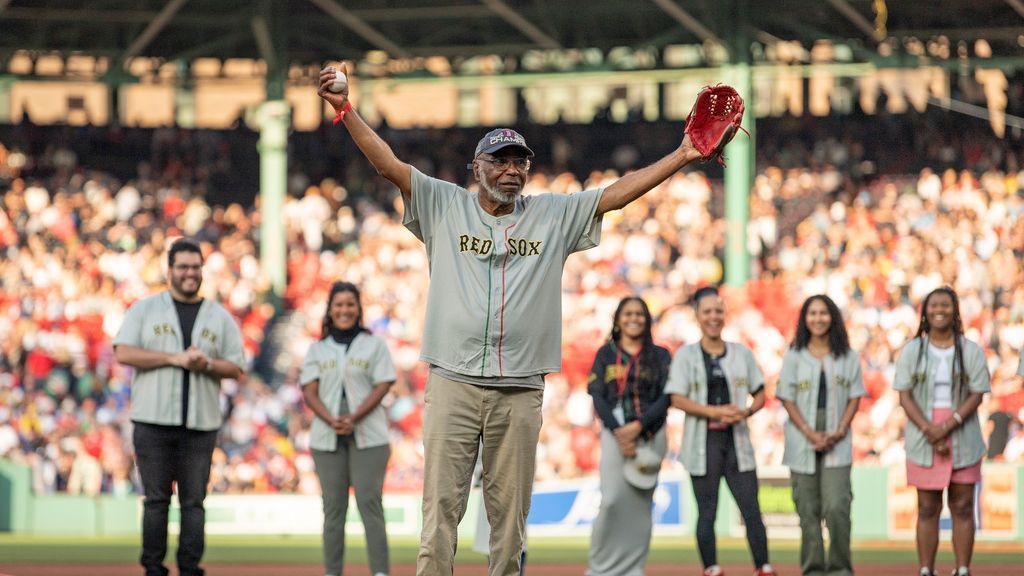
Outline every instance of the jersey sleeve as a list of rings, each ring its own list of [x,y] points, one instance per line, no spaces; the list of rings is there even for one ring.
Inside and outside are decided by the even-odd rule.
[[[686,375],[686,363],[684,357],[684,352],[685,348],[680,348],[675,354],[672,360],[667,381],[664,392],[669,395],[674,394],[684,396],[688,396],[690,391],[691,383]]]
[[[447,209],[456,198],[458,194],[467,194],[465,190],[455,184],[427,176],[413,166],[412,171],[412,192],[407,200],[403,194],[404,211],[402,224],[422,242],[427,243],[431,240],[437,223],[443,218]]]
[[[396,373],[392,358],[384,340],[378,338],[377,347],[375,354],[373,372],[373,385],[389,382],[394,382],[396,379]]]
[[[749,388],[748,388],[750,395],[755,395],[764,388],[765,382],[763,374],[752,351],[748,348],[744,347],[744,354],[746,355],[747,363]]]
[[[904,345],[899,354],[896,364],[894,380],[892,384],[892,388],[897,391],[903,391],[913,389],[914,365],[916,359],[911,357],[917,350],[920,345],[912,347],[909,343]],[[910,342],[919,342],[919,340],[913,340]],[[915,348],[912,353],[910,348]]]
[[[985,393],[991,392],[990,375],[986,361],[981,347],[973,343],[969,343],[970,356],[970,360],[966,359],[964,361],[967,365],[964,369],[968,371],[968,388],[971,392],[984,394]]]
[[[790,349],[784,354],[782,367],[776,387],[775,394],[777,399],[789,401],[795,400],[796,396],[797,366],[798,362],[795,353]]]
[[[139,303],[137,303],[128,309],[125,315],[124,320],[112,343],[114,346],[123,345],[138,347],[142,347],[142,316]]]
[[[240,329],[236,320],[227,310],[222,308],[222,345],[219,351],[221,359],[229,361],[244,370],[246,365],[243,341]]]
[[[609,348],[605,345],[598,349],[588,379],[588,392],[593,399],[595,411],[607,429],[615,431],[621,424],[615,416],[613,411],[615,407],[608,398],[608,390],[605,375],[610,362],[606,350]]]
[[[564,212],[561,219],[562,231],[568,251],[566,255],[595,247],[600,243],[601,227],[604,216],[596,214],[598,204],[604,189],[591,189],[571,194],[565,197]]]
[[[849,398],[860,398],[866,395],[866,389],[863,380],[863,375],[860,357],[857,353],[851,350],[848,354],[851,358],[850,361],[854,364],[853,369],[853,376],[850,386]]]
[[[305,386],[314,381],[320,379],[320,364],[317,357],[316,350],[316,344],[311,345],[304,358],[299,377],[299,381],[300,385]]]

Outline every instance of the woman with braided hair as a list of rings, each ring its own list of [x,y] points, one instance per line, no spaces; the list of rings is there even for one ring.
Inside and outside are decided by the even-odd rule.
[[[904,346],[897,362],[894,389],[900,392],[900,402],[907,415],[908,423],[905,431],[908,484],[918,489],[917,546],[921,576],[935,576],[934,567],[939,535],[939,519],[942,508],[943,492],[947,489],[953,529],[952,540],[957,567],[953,576],[968,576],[974,542],[974,490],[981,477],[981,462],[985,452],[977,410],[985,393],[990,391],[990,378],[982,348],[965,337],[956,293],[950,287],[940,287],[927,295],[922,304],[920,326],[915,338]]]
[[[600,475],[601,497],[600,509],[593,526],[587,576],[643,576],[652,530],[651,507],[662,459],[667,451],[665,425],[669,401],[664,393],[671,357],[668,350],[653,343],[651,332],[651,315],[645,302],[640,297],[630,296],[621,300],[614,314],[611,338],[597,351],[588,384],[588,391],[593,398],[595,409],[602,422]]]

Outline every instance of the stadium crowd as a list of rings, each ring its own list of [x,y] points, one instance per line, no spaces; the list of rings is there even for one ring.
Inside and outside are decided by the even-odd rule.
[[[419,490],[423,451],[419,438],[426,367],[417,361],[429,272],[422,245],[400,224],[398,194],[352,151],[337,129],[295,137],[285,208],[289,280],[279,315],[258,258],[259,202],[228,203],[240,147],[253,143],[250,132],[157,130],[140,133],[65,129],[42,139],[23,126],[0,137],[0,457],[31,465],[35,491],[126,494],[139,491],[132,469],[128,411],[130,373],[114,361],[110,342],[129,303],[163,286],[162,255],[167,238],[183,234],[200,240],[206,255],[203,289],[238,317],[253,370],[224,386],[226,421],[213,462],[213,492],[319,492],[307,443],[311,414],[303,405],[297,379],[304,353],[318,335],[328,288],[335,278],[355,282],[363,291],[365,324],[389,343],[400,377],[385,402],[392,424],[392,451],[386,490]],[[787,123],[777,122],[758,132],[768,142],[786,142],[760,157],[750,201],[748,244],[755,273],[746,287],[724,291],[730,313],[725,338],[750,345],[772,388],[804,297],[826,292],[845,312],[853,346],[862,353],[867,394],[853,423],[856,461],[884,465],[903,464],[903,414],[891,385],[895,356],[918,327],[917,302],[932,288],[947,283],[958,291],[968,335],[986,349],[995,391],[982,407],[991,459],[1024,462],[1024,392],[1014,375],[1024,338],[1024,151],[973,128],[945,131],[928,146],[914,148],[925,132],[888,152],[866,148],[851,140],[869,129],[855,122],[842,139],[786,139]],[[697,287],[722,281],[726,227],[719,167],[707,166],[680,174],[626,209],[606,216],[601,245],[569,259],[563,281],[564,370],[547,378],[537,476],[539,481],[596,474],[599,430],[585,383],[596,347],[607,337],[615,305],[624,294],[641,294],[653,309],[655,341],[671,349],[700,337],[688,298]],[[654,125],[524,129],[539,155],[526,191],[567,193],[605,184],[646,159],[643,141],[672,136],[675,126]],[[390,131],[386,138],[423,170],[464,184],[469,175],[459,169],[477,131],[422,131]],[[781,463],[785,410],[774,400],[750,422],[760,465]],[[121,141],[147,153],[127,177],[88,160]],[[602,151],[595,132],[622,132],[625,146]],[[670,414],[670,452],[678,450],[683,415]],[[907,159],[915,149],[925,151],[915,163]]]

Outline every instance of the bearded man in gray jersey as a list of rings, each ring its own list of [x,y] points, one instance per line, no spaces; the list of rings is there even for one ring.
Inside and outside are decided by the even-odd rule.
[[[493,130],[480,139],[469,167],[482,190],[478,193],[428,176],[396,157],[390,147],[364,122],[349,102],[347,85],[338,93],[330,92],[335,76],[334,67],[321,70],[318,94],[332,105],[358,147],[377,171],[400,189],[405,208],[403,224],[426,245],[431,274],[421,358],[432,366],[426,387],[423,437],[425,456],[422,535],[417,565],[417,576],[452,575],[458,524],[465,511],[478,449],[482,450],[484,503],[491,528],[489,566],[490,576],[518,575],[534,476],[536,447],[541,424],[544,375],[561,370],[561,272],[569,254],[598,245],[603,213],[625,207],[700,156],[686,136],[676,149],[650,166],[627,175],[607,187],[567,195],[545,194],[521,196],[534,154],[521,135],[510,129]]]

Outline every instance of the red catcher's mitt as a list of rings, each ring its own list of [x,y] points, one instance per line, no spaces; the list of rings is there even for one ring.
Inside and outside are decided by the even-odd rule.
[[[715,87],[707,86],[702,89],[686,119],[685,134],[689,134],[693,147],[700,152],[702,162],[714,159],[724,166],[723,148],[730,142],[738,130],[746,131],[741,125],[744,109],[743,99],[733,87],[719,83]]]

